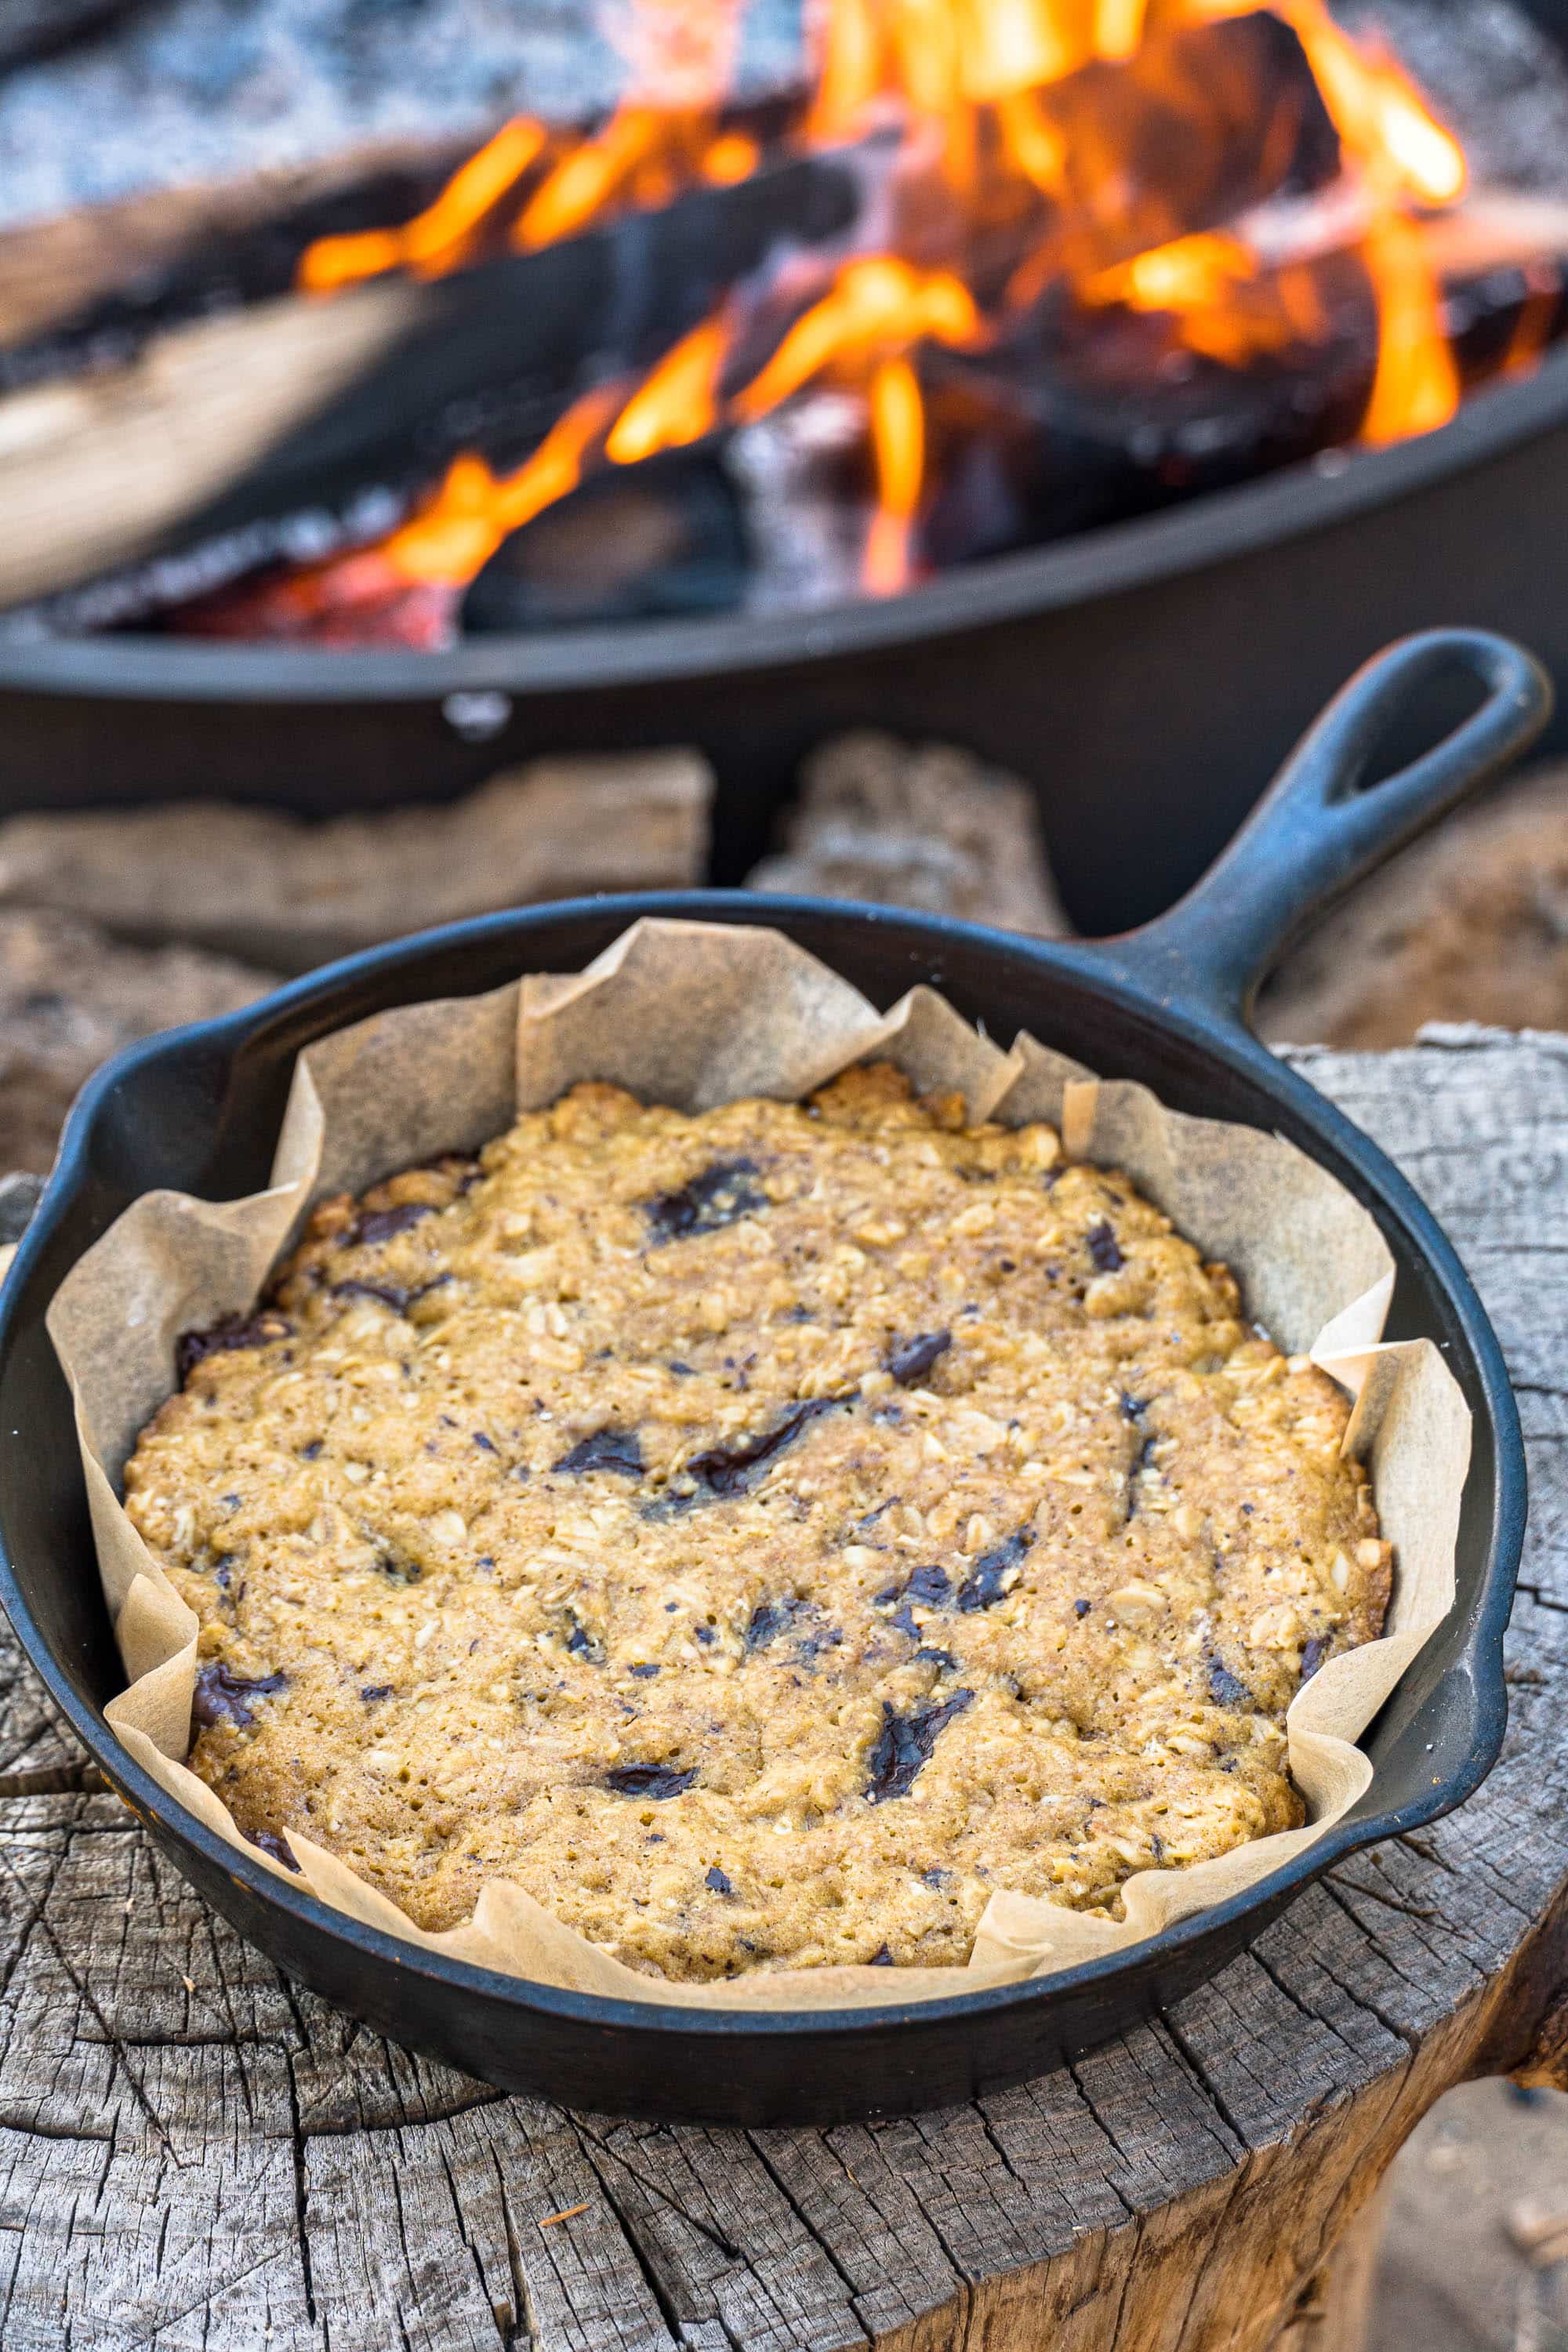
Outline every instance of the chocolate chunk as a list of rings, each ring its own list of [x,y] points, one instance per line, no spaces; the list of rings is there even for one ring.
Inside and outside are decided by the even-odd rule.
[[[706,1624],[699,1624],[694,1629],[696,1640],[704,1646],[711,1646],[717,1638],[714,1630]]]
[[[963,1711],[973,1702],[973,1691],[961,1688],[937,1707],[905,1715],[899,1714],[884,1701],[882,1729],[868,1754],[868,1801],[879,1803],[906,1794],[925,1763],[929,1761],[940,1733],[952,1717]]]
[[[384,1244],[434,1212],[435,1203],[410,1202],[388,1209],[363,1213],[343,1240],[349,1244],[376,1246]]]
[[[1090,1601],[1085,1598],[1075,1599],[1074,1605],[1075,1613],[1080,1620],[1090,1612],[1093,1604]]]
[[[605,1654],[603,1644],[579,1623],[574,1621],[566,1636],[565,1645],[569,1652],[596,1664],[604,1664]]]
[[[871,1958],[868,1965],[881,1967],[890,1967],[894,1965],[893,1958],[888,1947],[885,1942]]]
[[[1136,1421],[1146,1409],[1148,1400],[1135,1397],[1123,1391],[1120,1399],[1120,1408],[1123,1416],[1130,1421]]]
[[[599,1473],[641,1478],[645,1466],[637,1433],[607,1424],[579,1442],[551,1465],[558,1473],[580,1476]]]
[[[616,1792],[627,1797],[662,1801],[676,1797],[690,1786],[697,1778],[697,1768],[682,1769],[657,1765],[633,1765],[614,1769],[606,1773],[605,1785]]]
[[[722,1869],[713,1865],[706,1874],[705,1883],[708,1888],[721,1895],[732,1895],[733,1890],[732,1884]]]
[[[370,1705],[384,1699],[392,1695],[395,1686],[390,1685],[363,1686],[359,1694],[363,1702]]]
[[[1233,1711],[1255,1712],[1258,1705],[1253,1693],[1216,1658],[1210,1656],[1207,1666],[1208,1687],[1211,1699],[1215,1706]]]
[[[887,1606],[898,1601],[919,1603],[929,1606],[940,1606],[948,1600],[951,1591],[951,1580],[946,1570],[936,1563],[917,1567],[904,1582],[888,1587],[875,1597],[875,1606]]]
[[[237,1727],[248,1725],[253,1719],[249,1700],[272,1695],[287,1686],[288,1677],[281,1670],[265,1677],[248,1679],[237,1675],[220,1661],[202,1667],[196,1674],[192,1712],[194,1723],[207,1728],[226,1723]]]
[[[195,1368],[209,1355],[264,1346],[292,1336],[293,1325],[282,1315],[271,1310],[262,1310],[249,1316],[231,1315],[203,1329],[190,1329],[180,1334],[176,1341],[175,1360],[177,1376],[182,1384],[188,1380]]]
[[[300,1866],[283,1833],[266,1828],[244,1832],[248,1842],[292,1872],[300,1874]]]
[[[496,1454],[499,1450],[486,1433],[476,1430],[472,1434],[472,1442],[476,1447],[491,1454]]]
[[[310,1441],[300,1449],[300,1455],[302,1460],[312,1461],[320,1457],[323,1450],[323,1441],[319,1438]]]
[[[1031,1530],[1020,1528],[999,1545],[976,1558],[971,1574],[958,1591],[956,1604],[961,1611],[973,1612],[993,1606],[1001,1600],[1016,1580],[1013,1573],[1035,1540]]]
[[[659,1675],[660,1667],[658,1662],[633,1664],[628,1670],[633,1678],[648,1679]]]
[[[352,1278],[331,1285],[330,1295],[337,1298],[358,1297],[369,1298],[385,1306],[394,1312],[401,1315],[408,1306],[410,1295],[405,1288],[390,1284],[384,1285]]]
[[[921,1637],[921,1630],[914,1619],[910,1605],[906,1601],[896,1612],[891,1621],[894,1627],[906,1634],[911,1640],[918,1643]]]
[[[900,1385],[910,1386],[921,1380],[952,1344],[951,1331],[945,1328],[939,1331],[919,1335],[895,1349],[886,1360],[885,1369]]]
[[[744,1647],[749,1654],[764,1647],[787,1628],[804,1605],[796,1596],[790,1596],[776,1601],[762,1603],[754,1609],[745,1632]]]
[[[709,1234],[745,1216],[766,1210],[770,1204],[762,1189],[747,1181],[760,1173],[756,1162],[747,1157],[716,1162],[678,1189],[640,1202],[657,1244]]]
[[[1101,1220],[1089,1229],[1086,1236],[1090,1256],[1099,1273],[1107,1274],[1121,1270],[1126,1262],[1109,1221]]]
[[[731,1497],[747,1491],[754,1473],[765,1467],[800,1435],[814,1419],[854,1401],[851,1397],[809,1399],[795,1404],[769,1428],[727,1444],[721,1444],[691,1458],[686,1466],[688,1474],[706,1486],[713,1496]]]
[[[1158,1433],[1151,1433],[1144,1436],[1131,1461],[1128,1469],[1124,1517],[1129,1522],[1138,1515],[1141,1498],[1140,1479],[1143,1473],[1152,1468],[1153,1449],[1160,1441]]]
[[[922,1646],[916,1652],[916,1661],[932,1664],[941,1671],[951,1672],[956,1668],[956,1660],[951,1652],[943,1648],[930,1646]]]
[[[1300,1662],[1300,1679],[1302,1683],[1311,1679],[1322,1664],[1331,1646],[1331,1635],[1311,1636],[1303,1646]]]

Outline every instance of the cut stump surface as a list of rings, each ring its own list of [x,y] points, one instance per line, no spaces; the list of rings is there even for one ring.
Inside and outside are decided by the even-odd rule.
[[[1305,1072],[1394,1154],[1449,1228],[1496,1321],[1518,1388],[1531,1458],[1532,1525],[1510,1643],[1511,1723],[1504,1758],[1476,1799],[1434,1829],[1355,1857],[1302,1896],[1247,1954],[1155,2023],[1061,2072],[972,2105],[872,2126],[737,2133],[623,2123],[506,2095],[386,2043],[285,1980],[198,1901],[62,1735],[14,1647],[0,1705],[0,2339],[13,2352],[68,2345],[216,2352],[441,2352],[516,2346],[565,2352],[827,2352],[868,2342],[902,2352],[1342,2352],[1359,2296],[1336,2284],[1327,2259],[1418,2116],[1451,2084],[1479,2072],[1563,2082],[1568,2066],[1568,1039],[1452,1030],[1388,1056],[1300,1055]]]

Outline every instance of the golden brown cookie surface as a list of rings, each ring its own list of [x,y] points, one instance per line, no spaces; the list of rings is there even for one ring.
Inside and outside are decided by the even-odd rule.
[[[1330,1380],[1247,1327],[1235,1291],[1118,1173],[1064,1165],[1049,1129],[963,1130],[959,1105],[917,1105],[891,1070],[851,1071],[804,1108],[749,1100],[691,1118],[592,1085],[520,1121],[474,1163],[445,1163],[322,1208],[260,1315],[189,1342],[185,1386],[148,1428],[126,1473],[130,1514],[202,1621],[195,1764],[250,1833],[300,1830],[342,1855],[428,1928],[466,1917],[486,1877],[508,1876],[630,1964],[687,1978],[839,1961],[962,1963],[990,1894],[1004,1887],[1103,1908],[1132,1870],[1198,1860],[1301,1818],[1285,1770],[1284,1712],[1304,1673],[1381,1628],[1390,1571],[1363,1473],[1338,1457],[1348,1406]]]

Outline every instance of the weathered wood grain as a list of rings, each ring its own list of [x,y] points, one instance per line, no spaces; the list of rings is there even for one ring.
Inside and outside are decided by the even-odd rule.
[[[1568,1402],[1559,1335],[1568,1324],[1568,1040],[1455,1032],[1389,1057],[1305,1056],[1310,1075],[1393,1150],[1452,1229],[1489,1303],[1521,1386],[1536,1497],[1524,1585],[1510,1640],[1513,1715],[1504,1759],[1460,1815],[1352,1862],[1306,1895],[1242,1958],[1161,2021],[1061,2073],[966,2107],[872,2126],[728,2133],[617,2122],[510,2097],[384,2042],[282,1979],[199,1904],[109,1794],[25,1777],[71,1768],[12,1650],[0,1674],[0,2342],[18,2352],[66,2345],[205,2352],[460,2352],[523,2346],[547,2352],[826,2352],[873,2341],[885,2352],[1342,2352],[1359,2298],[1326,2284],[1325,2262],[1419,2115],[1450,2084],[1478,2071],[1563,2080],[1568,2042]]]

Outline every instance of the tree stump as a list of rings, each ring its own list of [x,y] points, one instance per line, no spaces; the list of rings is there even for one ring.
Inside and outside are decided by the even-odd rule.
[[[1450,2084],[1481,2072],[1568,2081],[1568,1396],[1559,1336],[1568,1325],[1568,1038],[1449,1030],[1388,1056],[1300,1055],[1309,1076],[1391,1150],[1448,1225],[1497,1322],[1518,1386],[1532,1461],[1532,1528],[1510,1639],[1511,1726],[1503,1759],[1458,1816],[1353,1859],[1308,1893],[1246,1955],[1153,2024],[1026,2087],[910,2119],[823,2131],[648,2127],[510,2097],[381,2041],[287,1981],[204,1908],[61,1736],[14,1650],[0,1702],[0,2340],[14,2352],[61,2347],[429,2352],[523,2346],[545,2352],[825,2352],[871,2342],[882,2352],[1344,2352],[1356,2339],[1364,2251],[1329,2262],[1417,2117]]]

